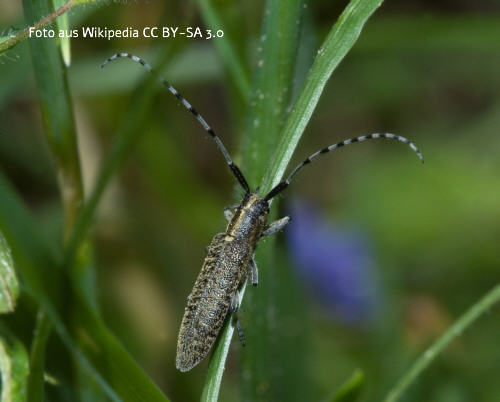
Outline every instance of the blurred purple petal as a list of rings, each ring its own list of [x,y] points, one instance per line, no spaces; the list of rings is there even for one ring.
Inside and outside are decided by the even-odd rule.
[[[314,294],[325,307],[337,317],[348,323],[362,325],[372,322],[377,312],[380,302],[380,297],[374,263],[374,259],[368,239],[359,231],[336,228],[329,219],[322,215],[316,207],[309,203],[296,200],[291,203],[290,213],[292,220],[287,232],[287,240],[294,264],[303,280],[309,285]]]

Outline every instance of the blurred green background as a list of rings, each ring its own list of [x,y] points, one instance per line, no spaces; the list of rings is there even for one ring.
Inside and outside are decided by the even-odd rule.
[[[357,367],[365,371],[366,385],[360,401],[379,401],[421,352],[475,301],[498,282],[500,227],[500,135],[500,2],[494,1],[448,1],[386,1],[369,21],[356,45],[332,76],[295,155],[293,165],[321,147],[350,137],[377,132],[393,132],[412,139],[424,153],[425,165],[420,165],[410,150],[395,142],[373,141],[342,149],[307,168],[281,199],[282,214],[290,210],[290,200],[300,198],[321,211],[327,223],[341,232],[354,228],[363,234],[370,259],[370,276],[376,283],[377,312],[361,323],[343,319],[316,295],[307,279],[307,267],[299,267],[287,250],[288,234],[278,234],[278,270],[297,273],[276,284],[276,296],[292,293],[294,302],[274,317],[283,332],[287,358],[276,362],[276,371],[285,373],[282,382],[262,385],[273,389],[272,400],[319,401],[331,394]],[[212,235],[224,229],[223,207],[233,203],[234,183],[220,154],[192,116],[159,85],[154,85],[154,98],[144,114],[136,111],[135,102],[146,89],[147,74],[136,64],[120,60],[101,70],[98,65],[115,52],[129,51],[162,68],[162,73],[212,125],[237,161],[242,138],[246,112],[239,92],[231,82],[212,40],[84,39],[72,39],[72,62],[69,73],[86,194],[92,187],[99,167],[107,156],[113,136],[123,125],[139,124],[143,135],[103,198],[91,233],[97,278],[99,304],[106,323],[157,384],[174,401],[198,401],[208,362],[183,375],[174,366],[177,333],[187,296],[198,273]],[[45,141],[27,41],[0,57],[0,167],[36,217],[40,229],[55,244],[60,243],[62,215],[54,168]],[[459,337],[405,395],[404,401],[454,402],[500,400],[500,384],[496,378],[500,369],[500,312],[497,306]],[[71,26],[104,26],[116,28],[154,26],[203,26],[196,3],[149,1],[88,6],[70,11]],[[263,7],[263,2],[222,0],[213,1],[235,42],[238,54],[251,75]],[[301,41],[298,83],[309,67],[319,44],[345,5],[342,1],[313,1],[307,4]],[[49,400],[72,400],[66,368],[71,357],[54,334],[47,353],[47,372],[60,381],[58,385],[46,385]],[[239,399],[239,343],[234,338],[219,400],[230,401]],[[0,0],[0,26],[5,29],[24,27],[21,1]],[[29,345],[34,317],[30,301],[22,302],[16,318],[11,318],[16,334]]]

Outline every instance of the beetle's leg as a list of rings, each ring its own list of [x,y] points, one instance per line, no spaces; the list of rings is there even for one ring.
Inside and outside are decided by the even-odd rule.
[[[253,256],[250,262],[248,267],[250,279],[252,284],[254,287],[258,285],[258,268],[255,261],[254,256]]]
[[[266,229],[262,232],[261,237],[264,237],[275,233],[283,229],[289,222],[291,217],[287,216],[285,217],[280,219],[273,222],[269,225],[268,225]]]
[[[230,222],[234,215],[235,214],[231,211],[233,210],[237,208],[238,208],[239,204],[234,204],[224,208],[224,214],[225,218]]]
[[[242,345],[243,346],[245,346],[245,339],[243,331],[240,323],[238,318],[239,302],[239,292],[236,292],[231,301],[230,307],[230,311],[232,315],[233,321],[235,323],[239,338]]]
[[[234,213],[229,209],[225,208],[224,211],[224,215],[227,221],[231,221],[234,215]]]

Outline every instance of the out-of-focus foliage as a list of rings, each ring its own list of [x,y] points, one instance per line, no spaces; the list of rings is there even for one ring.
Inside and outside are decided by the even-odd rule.
[[[281,343],[286,358],[270,363],[269,371],[280,380],[275,399],[320,401],[335,393],[356,368],[362,368],[366,381],[358,401],[380,401],[416,358],[470,306],[498,282],[500,226],[499,152],[500,102],[500,7],[493,2],[386,1],[364,28],[359,40],[330,79],[298,147],[292,165],[321,147],[349,137],[376,132],[393,132],[412,139],[422,149],[426,162],[423,167],[403,145],[387,141],[368,142],[341,149],[306,168],[282,197],[283,213],[293,211],[289,232],[276,238],[275,273],[300,272],[269,284],[276,306],[261,313],[273,325],[263,342]],[[111,40],[72,38],[68,83],[74,106],[85,191],[88,198],[101,166],[107,161],[116,134],[130,126],[137,130],[125,163],[117,169],[97,211],[90,234],[98,305],[104,321],[160,388],[174,401],[199,401],[208,361],[185,374],[176,371],[174,361],[177,331],[186,301],[212,235],[224,229],[223,207],[233,203],[233,182],[222,159],[194,119],[171,96],[133,64],[117,63],[111,71],[99,69],[100,63],[116,51],[130,51],[144,57],[167,77],[211,124],[239,163],[246,116],[240,90],[213,41],[178,37],[174,39],[115,38]],[[44,137],[28,44],[26,40],[0,56],[0,169],[34,215],[33,226],[42,237],[50,255],[60,256],[63,217],[54,165]],[[499,370],[499,308],[494,307],[446,349],[405,395],[405,401],[493,401],[500,395],[500,386],[494,374]],[[68,14],[70,27],[97,26],[116,28],[154,26],[204,26],[198,5],[183,2],[113,3],[80,7]],[[211,1],[246,72],[256,67],[263,2]],[[87,376],[84,382],[72,354],[54,334],[47,345],[46,371],[58,384],[45,383],[45,397],[50,401],[107,400]],[[347,2],[306,2],[297,63],[293,72],[300,83],[313,62],[314,52]],[[31,293],[22,288],[15,312],[1,317],[1,323],[25,349],[30,348],[37,309]],[[240,346],[236,339],[231,346],[220,394],[221,402],[240,399]],[[0,37],[25,26],[20,0],[1,3]],[[355,320],[345,319],[341,295],[360,295],[367,280],[375,290]],[[320,231],[331,235],[332,247],[322,254],[322,243],[313,241]],[[46,270],[40,275],[54,289],[66,288]],[[338,282],[326,285],[328,258]],[[73,301],[67,297],[65,322],[70,323]],[[291,198],[305,200],[296,212]],[[36,254],[38,245],[29,243],[25,249]],[[278,382],[261,382],[264,391]],[[259,297],[260,288],[246,290]],[[177,48],[164,60],[172,44]],[[20,245],[10,244],[15,255]],[[240,315],[243,328],[249,323]]]
[[[363,388],[365,379],[364,375],[362,371],[358,369],[359,370],[354,371],[350,377],[342,384],[338,391],[336,391],[334,396],[330,400],[330,402],[351,402],[357,400]]]
[[[8,334],[3,333],[0,337],[0,354],[1,390],[1,402],[24,402],[26,395],[26,381],[29,369],[28,358],[27,352],[22,342]]]

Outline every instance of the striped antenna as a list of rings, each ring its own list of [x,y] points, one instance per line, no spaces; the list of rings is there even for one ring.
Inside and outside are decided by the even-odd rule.
[[[384,138],[397,140],[406,144],[414,151],[422,162],[424,162],[422,154],[414,144],[406,138],[398,135],[387,133],[375,133],[373,134],[361,136],[350,139],[331,145],[316,152],[311,155],[298,165],[285,180],[276,185],[264,198],[267,202],[268,201],[287,188],[294,176],[306,165],[310,163],[313,159],[322,154],[325,154],[338,148],[354,143],[372,139]]]
[[[212,128],[204,119],[181,94],[166,80],[162,77],[159,77],[161,82],[182,104],[198,121],[203,127],[207,133],[211,136],[219,150],[221,151],[226,161],[232,172],[245,191],[249,193],[250,189],[246,180],[239,168],[234,163],[219,137],[217,136]],[[119,58],[128,58],[138,63],[151,73],[153,72],[153,68],[141,58],[129,53],[118,53],[105,60],[101,65],[101,69],[110,62]]]

